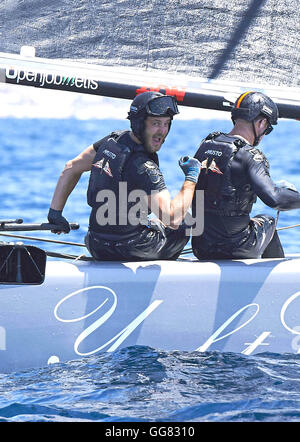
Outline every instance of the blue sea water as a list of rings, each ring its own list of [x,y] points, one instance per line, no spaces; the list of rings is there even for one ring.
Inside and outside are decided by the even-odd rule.
[[[150,422],[245,421],[300,421],[300,355],[263,354],[250,357],[228,353],[208,352],[202,353],[168,352],[153,348],[136,346],[119,350],[112,354],[104,354],[36,369],[31,369],[9,374],[0,374],[0,421],[29,421],[40,422],[51,421]],[[124,120],[29,119],[1,118],[0,123],[0,185],[1,193],[0,219],[22,218],[27,223],[47,222],[47,213],[56,182],[66,161],[79,154],[83,149],[115,129],[128,129],[128,122]],[[160,153],[160,165],[171,194],[175,195],[184,180],[177,162],[182,155],[193,155],[201,140],[211,131],[217,130],[228,131],[232,125],[228,120],[181,120],[173,123],[171,132]],[[265,137],[261,146],[271,165],[271,175],[274,180],[286,179],[300,189],[299,121],[282,121],[270,136]],[[47,232],[31,233],[31,236],[82,243],[88,224],[89,208],[86,202],[86,191],[89,174],[84,174],[68,201],[63,213],[70,222],[78,222],[81,229],[59,237]],[[300,228],[281,230],[280,235],[286,253],[299,253]],[[81,247],[29,241],[34,244],[47,250],[76,254],[84,252]],[[300,220],[300,210],[280,213],[278,227],[298,224]],[[274,211],[258,200],[252,214],[265,212],[276,215]]]

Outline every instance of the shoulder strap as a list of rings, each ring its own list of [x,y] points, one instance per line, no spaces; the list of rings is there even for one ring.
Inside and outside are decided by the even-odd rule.
[[[207,136],[205,139],[205,140],[209,140],[213,139],[222,134],[222,132],[218,131],[214,132],[213,132],[208,135]]]
[[[111,132],[110,137],[110,138],[114,138],[117,142],[121,137],[123,135],[124,135],[130,131],[127,130],[117,130],[119,131],[115,131]]]

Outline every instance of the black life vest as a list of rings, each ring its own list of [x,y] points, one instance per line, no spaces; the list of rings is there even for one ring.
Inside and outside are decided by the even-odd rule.
[[[116,234],[128,233],[137,229],[135,226],[125,225],[121,222],[119,224],[119,209],[120,205],[119,200],[128,196],[123,193],[120,196],[120,191],[119,183],[123,181],[123,176],[126,165],[128,161],[133,159],[133,156],[140,155],[149,160],[149,157],[143,146],[134,142],[128,135],[126,138],[126,144],[123,144],[122,140],[129,131],[114,132],[104,138],[99,147],[95,156],[91,170],[87,194],[87,202],[92,208],[90,216],[90,229],[96,232]],[[97,221],[97,210],[104,204],[110,204],[99,198],[99,191],[105,191],[106,194],[111,193],[115,198],[114,202],[116,210],[116,225],[100,225]]]
[[[214,213],[219,215],[232,216],[249,215],[253,204],[256,200],[256,196],[252,190],[250,184],[245,182],[242,186],[235,187],[232,178],[232,162],[239,149],[244,148],[253,148],[238,137],[230,136],[220,132],[216,132],[210,134],[204,139],[194,157],[201,161],[201,171],[196,189],[204,190],[205,211]]]

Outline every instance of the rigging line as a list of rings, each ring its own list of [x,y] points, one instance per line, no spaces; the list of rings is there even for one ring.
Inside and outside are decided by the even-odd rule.
[[[181,253],[180,256],[183,255],[187,254],[192,253],[192,248],[188,248],[184,249]]]
[[[296,227],[300,227],[300,224],[296,224],[296,225],[287,226],[279,228],[276,229],[278,230],[284,230]]]
[[[277,227],[278,221],[280,213],[280,210],[277,210],[277,212],[275,222],[275,230]]]
[[[49,239],[45,238],[40,238],[28,236],[19,235],[4,233],[5,232],[0,232],[0,236],[12,237],[15,238],[28,240],[39,241],[49,242],[59,244],[71,245],[83,247],[87,247],[85,246],[87,245],[79,243],[71,242],[56,240]]]
[[[48,256],[58,258],[67,259],[71,259],[75,261],[81,260],[86,261],[95,261],[93,257],[87,256],[82,254],[78,256],[76,255],[67,254],[63,253],[47,251],[45,251],[47,255]]]

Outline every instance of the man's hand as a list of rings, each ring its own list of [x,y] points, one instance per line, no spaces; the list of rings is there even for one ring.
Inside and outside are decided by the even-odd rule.
[[[52,233],[62,233],[60,232],[69,233],[70,231],[70,227],[69,223],[62,215],[62,210],[57,210],[50,208],[48,214],[48,219],[49,223],[57,225],[57,229],[51,230]]]
[[[201,169],[201,163],[195,158],[187,156],[186,156],[179,158],[179,165],[183,171],[185,175],[185,180],[191,181],[195,183],[197,183],[198,179]]]

